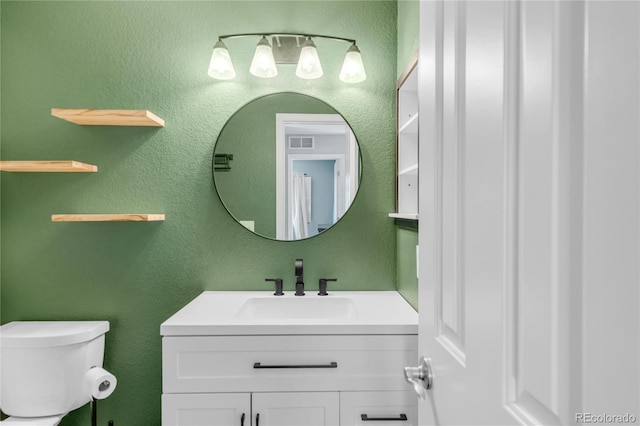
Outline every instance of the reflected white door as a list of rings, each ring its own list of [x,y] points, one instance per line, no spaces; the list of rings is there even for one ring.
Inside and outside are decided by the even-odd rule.
[[[420,15],[420,218],[420,354],[432,359],[433,387],[419,407],[420,425],[574,424],[588,423],[587,415],[632,416],[640,423],[640,147],[640,3],[624,1],[422,1]]]

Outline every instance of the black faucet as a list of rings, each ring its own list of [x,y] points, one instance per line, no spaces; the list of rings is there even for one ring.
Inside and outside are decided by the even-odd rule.
[[[273,281],[275,284],[275,291],[274,295],[276,296],[280,296],[284,295],[283,290],[283,280],[279,278],[272,279],[268,278],[264,280],[266,281],[265,282]]]
[[[305,296],[304,290],[303,273],[303,259],[295,259],[295,269],[296,283],[295,287],[296,289],[295,296]]]
[[[321,278],[319,281],[319,291],[318,295],[321,296],[326,296],[328,295],[327,290],[327,282],[331,281],[335,282],[338,280],[334,278],[333,279],[325,278]]]

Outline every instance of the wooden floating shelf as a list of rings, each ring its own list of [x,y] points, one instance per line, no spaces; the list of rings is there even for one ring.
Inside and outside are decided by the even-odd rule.
[[[419,220],[419,214],[415,213],[390,213],[387,215],[391,218],[402,219],[415,220]]]
[[[0,171],[13,172],[97,172],[97,166],[76,161],[70,160],[64,160],[60,161],[0,161]]]
[[[121,110],[77,109],[69,109],[51,108],[51,115],[79,125],[125,126],[146,126],[163,127],[165,123],[164,120],[148,110]]]
[[[154,221],[165,221],[165,214],[59,214],[57,215],[52,215],[51,218],[52,222],[97,222],[120,221],[141,221],[145,222]]]

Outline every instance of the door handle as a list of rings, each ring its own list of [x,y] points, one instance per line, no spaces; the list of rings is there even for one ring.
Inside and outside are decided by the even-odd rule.
[[[245,413],[242,413],[241,418],[241,426],[244,426],[245,417]]]
[[[426,391],[432,388],[433,382],[433,376],[430,364],[430,360],[424,356],[420,358],[420,363],[418,367],[405,367],[404,372],[406,381],[413,385],[415,391],[420,399],[426,399],[427,393]]]
[[[397,417],[388,417],[390,416],[382,417],[369,417],[368,414],[361,414],[361,420],[364,421],[405,421],[409,420],[406,414],[401,414]]]

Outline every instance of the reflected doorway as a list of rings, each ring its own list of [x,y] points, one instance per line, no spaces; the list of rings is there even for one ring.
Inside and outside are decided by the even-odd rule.
[[[350,128],[339,114],[276,114],[277,126],[276,157],[277,170],[276,177],[276,201],[277,213],[276,234],[278,239],[297,240],[311,237],[322,232],[340,219],[355,196],[359,179],[359,162],[357,142]]]

